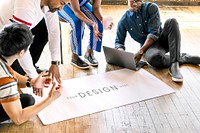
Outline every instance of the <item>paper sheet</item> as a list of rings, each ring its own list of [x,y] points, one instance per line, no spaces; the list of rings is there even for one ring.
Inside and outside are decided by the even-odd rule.
[[[152,98],[172,93],[176,92],[166,84],[160,80],[143,69],[138,70],[140,71],[135,71],[127,69],[121,69],[117,70],[95,75],[87,76],[63,81],[63,91],[62,96],[50,105],[41,111],[38,115],[44,125],[46,125],[78,117],[113,108]],[[41,101],[44,97],[39,99],[36,95],[36,101]],[[47,89],[45,90],[46,97],[49,90]]]

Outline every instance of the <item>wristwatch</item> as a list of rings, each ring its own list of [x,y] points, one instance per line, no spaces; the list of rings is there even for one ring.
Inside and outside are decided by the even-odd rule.
[[[60,64],[60,61],[51,61],[51,64],[53,64],[57,66],[61,65]]]
[[[139,52],[140,55],[143,55],[144,53],[144,51],[140,49]]]
[[[28,78],[26,82],[26,86],[29,87],[31,87],[31,82],[32,78]]]

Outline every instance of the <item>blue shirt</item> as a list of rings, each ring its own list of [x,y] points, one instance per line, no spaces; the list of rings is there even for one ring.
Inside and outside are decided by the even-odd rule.
[[[124,45],[125,40],[127,32],[128,32],[133,39],[142,45],[143,45],[146,39],[149,38],[153,39],[155,41],[158,39],[162,29],[161,28],[160,13],[159,8],[156,3],[144,2],[141,7],[137,12],[133,12],[129,10],[128,9],[122,17],[118,24],[115,42],[115,47],[117,48],[122,47],[120,48],[125,48]]]

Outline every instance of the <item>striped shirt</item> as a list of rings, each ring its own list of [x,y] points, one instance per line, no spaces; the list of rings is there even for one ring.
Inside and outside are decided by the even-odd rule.
[[[19,94],[17,86],[17,79],[15,77],[14,71],[13,71],[11,67],[10,67],[4,62],[0,60],[0,103],[2,103],[11,102],[16,100],[19,99]]]

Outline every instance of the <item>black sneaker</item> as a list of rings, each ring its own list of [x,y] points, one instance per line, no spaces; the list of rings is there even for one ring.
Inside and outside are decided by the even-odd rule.
[[[184,64],[192,64],[196,65],[200,64],[200,57],[198,56],[193,56],[186,53],[181,53],[180,59],[180,63],[181,65]]]
[[[83,69],[88,69],[89,67],[89,65],[81,59],[80,60],[79,56],[77,60],[73,60],[72,58],[71,63],[71,64],[78,68]]]
[[[95,58],[93,54],[91,54],[88,56],[86,55],[84,56],[85,60],[89,65],[94,66],[98,66],[98,62]]]
[[[44,71],[47,72],[48,72],[50,71],[46,69],[42,69],[37,66],[35,66],[37,73],[39,74]]]

